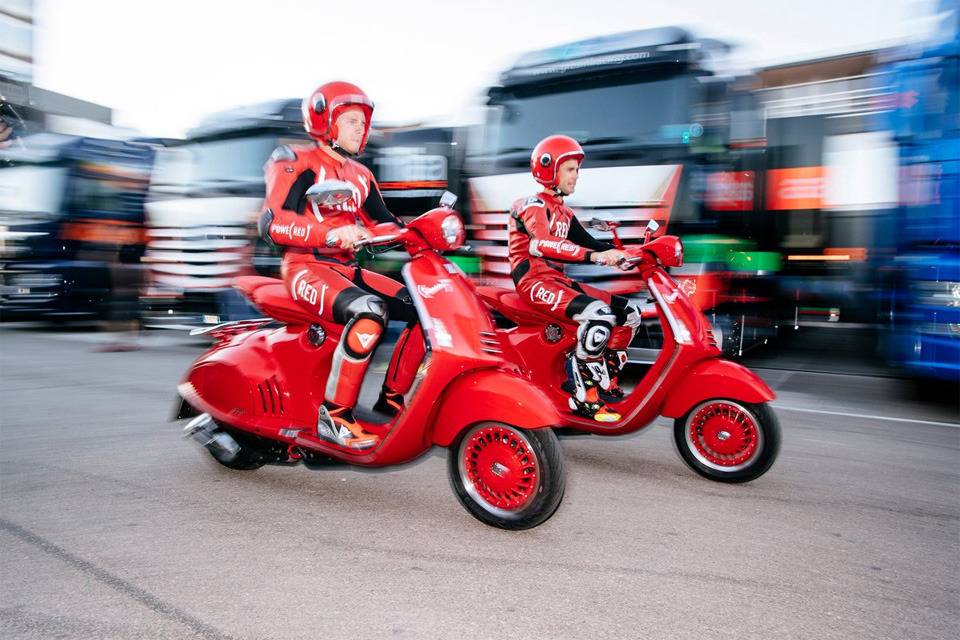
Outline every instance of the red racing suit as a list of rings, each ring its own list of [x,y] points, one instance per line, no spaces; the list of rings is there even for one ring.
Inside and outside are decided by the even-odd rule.
[[[564,204],[561,198],[547,190],[537,195],[516,201],[510,211],[508,252],[512,278],[524,302],[562,321],[569,321],[595,299],[599,299],[610,305],[612,296],[607,292],[574,282],[565,275],[563,263],[588,263],[593,253],[613,249],[613,245],[597,240],[586,231],[570,207]]]
[[[370,229],[379,223],[403,224],[386,208],[372,172],[358,162],[343,157],[328,146],[311,144],[280,146],[265,164],[266,198],[258,226],[261,237],[282,248],[281,274],[291,296],[310,313],[326,321],[345,326],[324,392],[324,399],[334,405],[351,408],[355,405],[369,360],[386,326],[388,316],[408,323],[391,360],[385,384],[392,391],[403,393],[409,389],[424,352],[423,336],[409,293],[401,283],[383,275],[358,268],[352,247],[327,247],[327,234],[333,229],[358,223]],[[318,216],[303,196],[312,185],[332,178],[346,182],[353,186],[354,198],[334,209],[323,209]]]
[[[616,330],[604,347],[618,354],[628,346],[639,317],[626,298],[572,280],[564,273],[564,263],[589,263],[593,253],[614,249],[613,245],[595,239],[581,224],[570,207],[565,204],[560,196],[545,190],[537,195],[516,201],[510,210],[508,249],[511,275],[521,299],[527,304],[563,322],[589,323],[596,309],[603,310],[598,301],[608,308],[605,313],[614,316],[616,326],[630,325],[630,330]],[[625,353],[610,357],[618,357],[625,361]],[[585,355],[583,349],[577,349],[582,359]]]

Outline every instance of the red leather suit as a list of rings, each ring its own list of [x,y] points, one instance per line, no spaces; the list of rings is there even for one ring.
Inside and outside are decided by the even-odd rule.
[[[347,326],[334,358],[333,369],[325,389],[324,399],[338,406],[354,407],[369,359],[383,331],[386,319],[370,313],[357,313],[354,303],[371,294],[383,299],[392,318],[408,321],[408,327],[398,343],[405,348],[395,350],[385,382],[390,390],[402,393],[408,390],[424,353],[422,333],[406,289],[401,283],[381,274],[358,268],[352,247],[326,247],[327,234],[331,229],[359,223],[368,228],[385,221],[403,225],[385,206],[376,181],[368,168],[316,143],[278,147],[265,166],[266,198],[259,223],[260,235],[282,248],[281,275],[292,297],[310,313],[326,321]],[[341,180],[353,185],[353,199],[335,209],[324,209],[317,215],[303,197],[311,185],[330,179]]]
[[[610,306],[612,298],[608,292],[575,282],[565,275],[563,263],[588,263],[592,253],[605,251],[614,247],[595,239],[584,229],[571,208],[564,204],[561,198],[549,191],[544,191],[535,196],[521,199],[514,203],[510,211],[508,251],[511,273],[519,294],[524,302],[562,321],[569,321],[591,302],[598,299]]]

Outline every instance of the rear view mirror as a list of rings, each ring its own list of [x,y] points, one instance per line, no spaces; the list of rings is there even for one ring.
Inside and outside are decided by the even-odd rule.
[[[458,199],[456,195],[449,191],[444,191],[439,201],[440,206],[451,208],[453,208],[456,203]]]
[[[659,230],[660,226],[654,219],[650,219],[647,224],[644,235],[645,239],[645,242],[649,242],[651,237]]]
[[[306,199],[316,207],[327,208],[331,208],[343,204],[348,201],[353,197],[353,187],[349,183],[339,180],[326,180],[310,187],[305,194]]]

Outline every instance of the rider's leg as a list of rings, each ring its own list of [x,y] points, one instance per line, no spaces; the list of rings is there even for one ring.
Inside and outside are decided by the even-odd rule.
[[[399,282],[379,273],[358,269],[354,276],[354,284],[381,297],[387,305],[389,317],[395,320],[405,321],[407,325],[401,334],[395,346],[379,397],[373,408],[377,411],[392,416],[398,414],[404,407],[404,395],[411,387],[425,354],[425,343],[417,314],[408,290]]]
[[[625,394],[619,384],[619,378],[622,371],[627,362],[627,348],[632,341],[641,323],[641,313],[638,307],[628,298],[618,295],[612,295],[607,292],[588,285],[577,283],[577,288],[582,290],[587,295],[597,299],[607,301],[615,317],[615,326],[603,355],[606,366],[606,375],[601,382],[601,393],[608,398],[615,400],[623,398]]]
[[[603,358],[616,319],[609,306],[603,301],[582,294],[572,301],[566,312],[571,318],[579,323],[577,334],[577,345],[568,364],[568,372],[574,384],[574,392],[569,401],[570,407],[576,412],[600,422],[613,422],[619,420],[621,416],[605,406],[599,395],[599,390],[608,388],[610,383],[606,365]]]
[[[602,422],[612,422],[620,419],[620,415],[607,409],[599,395],[599,383],[607,380],[606,369],[603,360],[603,351],[616,320],[607,303],[610,294],[598,291],[598,296],[586,295],[582,286],[551,269],[524,274],[517,283],[517,291],[523,301],[538,310],[563,322],[576,321],[579,325],[577,333],[577,346],[567,362],[567,373],[569,380],[562,387],[571,394],[569,401],[570,408],[580,414]]]
[[[425,345],[421,325],[416,323],[406,326],[398,340],[392,356],[378,401],[374,406],[375,410],[392,416],[400,412],[404,406],[404,394],[411,388],[417,372],[425,354]]]
[[[604,354],[609,381],[609,385],[604,388],[604,393],[614,398],[623,398],[625,394],[619,383],[619,376],[627,362],[627,348],[632,341],[641,323],[641,314],[639,309],[627,299],[620,296],[614,295],[611,306],[617,319],[618,326],[614,330]]]
[[[341,292],[335,299],[333,312],[335,319],[346,319],[344,331],[332,357],[331,368],[324,394],[324,405],[318,420],[318,434],[321,438],[349,448],[362,449],[374,446],[380,438],[363,430],[353,416],[352,409],[356,405],[364,375],[369,364],[370,358],[384,331],[387,323],[387,307],[381,299],[358,288],[352,287]]]

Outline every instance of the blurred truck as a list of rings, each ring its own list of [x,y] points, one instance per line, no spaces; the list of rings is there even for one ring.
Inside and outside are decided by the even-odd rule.
[[[144,262],[149,276],[142,300],[145,327],[186,329],[256,314],[230,285],[234,277],[258,272],[267,275],[276,275],[280,263],[275,252],[258,238],[255,225],[265,197],[263,166],[275,148],[282,144],[303,142],[306,138],[300,113],[299,98],[266,102],[209,115],[182,140],[173,142],[160,150],[146,205],[148,233]]]
[[[251,273],[279,277],[280,258],[277,249],[266,244],[257,234],[256,224],[265,196],[264,165],[275,148],[283,144],[301,144],[309,141],[303,126],[300,99],[282,99],[211,114],[183,140],[173,142],[160,151],[147,203],[148,240],[145,258],[149,282],[142,298],[146,327],[186,329],[257,314],[229,285],[234,277]],[[358,159],[375,173],[388,208],[402,218],[409,219],[437,205],[443,192],[458,181],[461,154],[456,127],[421,127],[373,128],[365,153]],[[368,268],[396,276],[406,255],[380,254],[374,257],[362,251],[357,258]]]
[[[0,315],[5,319],[35,319],[58,320],[111,317],[119,305],[127,305],[124,315],[135,315],[139,263],[145,242],[144,203],[155,155],[154,147],[147,143],[39,133],[27,136],[0,151]]]
[[[465,164],[469,198],[465,206],[471,242],[482,260],[482,280],[512,287],[507,260],[507,211],[514,200],[538,189],[529,173],[529,152],[542,137],[559,133],[575,137],[587,152],[576,193],[566,199],[586,226],[594,217],[617,220],[624,239],[639,239],[648,220],[655,220],[665,232],[682,237],[688,249],[684,267],[672,271],[723,334],[725,352],[733,356],[802,326],[841,327],[878,333],[887,321],[892,281],[906,282],[906,264],[917,266],[916,251],[893,262],[910,245],[939,243],[938,253],[922,252],[945,267],[955,255],[956,219],[956,33],[946,35],[938,48],[910,50],[880,49],[802,61],[730,75],[723,74],[726,46],[673,27],[617,33],[524,54],[488,91],[486,121],[471,133]],[[925,212],[901,202],[920,176],[936,174],[940,200]],[[635,288],[623,275],[587,265],[573,265],[570,274],[616,292]],[[920,312],[906,309],[905,296],[897,304],[901,327]],[[904,111],[904,103],[928,98],[937,107]],[[942,14],[955,16],[956,0],[949,1]],[[924,89],[906,87],[923,75]],[[936,277],[955,282],[944,267]],[[957,320],[936,330],[951,332]],[[890,121],[891,112],[904,122]]]
[[[896,230],[897,252],[890,264],[888,353],[890,361],[920,379],[922,391],[937,392],[943,385],[928,383],[935,380],[946,384],[955,397],[960,387],[960,39],[960,2],[954,0],[940,3],[940,31],[921,47],[909,47],[894,51],[878,69],[890,78],[893,99],[884,116],[899,146],[900,196]]]
[[[777,312],[760,279],[744,279],[745,272],[758,262],[753,275],[763,279],[778,268],[778,260],[743,260],[740,269],[729,268],[733,254],[759,258],[763,249],[742,240],[758,229],[749,224],[726,228],[704,213],[713,172],[728,178],[713,198],[736,215],[753,209],[754,201],[753,167],[729,150],[740,147],[749,148],[764,136],[749,92],[737,90],[740,79],[716,75],[714,65],[728,50],[722,42],[697,38],[681,28],[667,27],[604,36],[527,53],[500,76],[498,85],[489,88],[485,123],[471,133],[465,168],[469,197],[466,206],[470,241],[482,261],[482,281],[512,288],[507,259],[507,211],[516,199],[533,194],[538,187],[529,171],[530,152],[540,139],[552,134],[565,134],[577,139],[586,152],[576,192],[566,200],[587,228],[594,218],[614,220],[620,224],[619,234],[626,242],[639,240],[649,220],[656,220],[663,232],[686,237],[699,248],[689,252],[686,266],[673,272],[722,329],[728,354],[765,339],[777,327],[767,319]],[[568,266],[570,276],[619,293],[638,290],[632,277],[589,265]],[[610,234],[595,232],[603,240]]]

